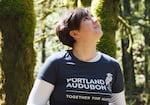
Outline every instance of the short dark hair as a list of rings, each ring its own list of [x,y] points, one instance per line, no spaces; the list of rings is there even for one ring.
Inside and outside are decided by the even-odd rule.
[[[70,46],[68,47],[73,47],[74,43],[75,43],[75,39],[70,35],[70,31],[73,30],[78,30],[80,29],[80,25],[81,21],[84,17],[88,16],[89,12],[88,9],[84,8],[77,8],[73,10],[66,16],[60,21],[58,23],[56,27],[56,33],[60,41],[65,45]]]

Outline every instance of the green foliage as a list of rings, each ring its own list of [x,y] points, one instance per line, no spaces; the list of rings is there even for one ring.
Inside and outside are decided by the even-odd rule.
[[[34,47],[37,53],[37,63],[35,67],[35,77],[39,71],[40,70],[43,63],[42,59],[46,60],[47,57],[54,53],[67,48],[66,46],[62,45],[58,39],[58,38],[55,33],[55,26],[58,21],[62,16],[63,15],[67,12],[67,8],[64,3],[64,0],[54,0],[49,3],[47,0],[41,0],[44,2],[38,2],[38,0],[35,3],[36,12],[37,16],[37,21],[38,19],[36,26],[35,36],[34,43]],[[42,58],[44,57],[40,55],[45,55],[45,58]],[[45,41],[45,43],[43,46],[43,42]],[[48,12],[51,11],[53,12]]]
[[[146,9],[147,5],[149,0],[143,0],[145,1],[139,0],[132,0],[130,5],[128,4],[126,9],[122,7],[124,6],[123,5],[127,4],[126,2],[123,4],[121,4],[122,10],[126,11],[124,10],[130,9],[130,11],[127,17],[125,12],[122,13],[122,16],[125,16],[124,20],[126,20],[126,22],[130,24],[131,29],[127,30],[127,25],[124,24],[123,27],[119,24],[119,28],[121,31],[120,36],[123,36],[122,39],[125,38],[129,40],[128,34],[130,33],[132,38],[132,51],[134,63],[133,66],[134,66],[134,70],[136,82],[136,87],[138,88],[133,88],[133,92],[131,93],[130,91],[127,95],[126,93],[127,100],[127,104],[140,105],[149,105],[148,101],[145,101],[150,99],[148,97],[144,97],[148,94],[146,91],[147,90],[146,85],[147,77],[149,73],[146,66],[148,66],[147,64],[148,56],[146,56],[146,50],[147,44],[146,46],[146,40],[148,40],[147,42],[149,42],[149,37],[148,32],[147,34],[149,28],[148,28],[150,24],[149,23],[148,16],[147,11],[148,13],[148,9]],[[130,63],[128,58],[127,61],[123,64],[127,66],[128,61],[129,62]],[[131,71],[130,69],[126,69],[123,71],[127,72],[128,70]],[[132,74],[130,73],[126,74],[128,75]],[[130,87],[132,87],[128,85],[129,84],[125,84],[127,85]],[[134,100],[132,97],[136,97],[135,98]],[[133,82],[129,83],[131,84],[132,83],[133,85]],[[131,94],[132,96],[128,95]],[[131,79],[128,80],[131,81]],[[134,96],[139,96],[137,97]],[[144,35],[145,33],[145,37]],[[134,91],[134,95],[133,93]]]
[[[117,43],[117,50],[119,50],[120,64],[122,64],[121,60],[122,54],[121,49],[122,51],[122,48],[121,43],[118,43],[119,42],[121,41],[122,33],[123,33],[125,38],[129,38],[129,32],[133,38],[133,42],[131,44],[130,49],[132,46],[133,50],[134,65],[134,69],[136,76],[137,89],[132,89],[136,91],[136,95],[130,96],[126,95],[127,99],[127,104],[130,105],[139,105],[146,104],[147,96],[143,93],[144,89],[145,80],[138,77],[142,75],[145,79],[144,69],[145,71],[145,64],[146,64],[144,55],[145,51],[145,45],[143,33],[144,28],[147,27],[147,32],[149,32],[149,25],[150,27],[148,15],[149,14],[145,15],[143,14],[150,11],[149,10],[145,11],[145,4],[147,8],[148,6],[148,0],[144,0],[146,4],[141,0],[131,0],[131,14],[124,19],[125,23],[129,23],[130,20],[130,26],[128,27],[128,24],[125,24],[121,22],[116,26],[117,19],[116,18],[119,12],[118,11],[118,4],[119,0],[92,0],[92,4],[91,8],[93,13],[97,16],[101,24],[104,32],[104,34],[100,42],[97,46],[99,50],[109,54],[110,55],[114,56],[115,54],[116,48],[115,44]],[[37,22],[35,36],[35,41],[34,46],[36,50],[37,54],[37,64],[35,70],[36,73],[40,69],[42,64],[41,59],[42,51],[46,50],[45,51],[46,58],[50,55],[61,50],[67,49],[66,48],[66,47],[61,44],[55,34],[55,25],[62,15],[63,14],[68,10],[67,6],[71,5],[70,7],[72,8],[72,4],[75,8],[77,5],[77,0],[72,0],[70,1],[75,1],[76,2],[72,3],[68,0],[35,0],[37,16]],[[114,31],[117,29],[115,28],[119,28],[119,34],[116,36]],[[22,32],[28,27],[22,26],[21,27]],[[0,5],[0,12],[1,10],[2,6],[1,2],[6,0],[1,0]],[[26,23],[30,25],[32,24],[28,19]],[[10,12],[14,18],[17,15],[14,15],[11,10]],[[46,42],[43,49],[43,40],[47,41]],[[86,2],[84,1],[89,1],[91,0],[79,0],[84,3]],[[122,2],[120,2],[120,8],[124,7],[123,6]],[[124,27],[125,27],[132,28],[130,29],[126,29],[125,31]],[[115,41],[114,42],[115,37],[119,40]],[[19,16],[23,14],[24,13],[19,13],[20,15]],[[140,96],[142,92],[144,95]],[[16,6],[14,7],[10,7],[12,8],[16,8]],[[14,53],[17,54],[22,52],[17,52],[19,53]],[[65,3],[67,5],[64,5],[64,1]],[[20,11],[24,11],[22,10],[17,10]],[[32,38],[30,39],[28,40],[32,40]],[[147,37],[146,39],[149,41]],[[86,4],[83,5],[86,6]],[[24,39],[21,40],[24,41]],[[1,11],[0,14],[2,13]],[[1,14],[0,17],[1,19]]]

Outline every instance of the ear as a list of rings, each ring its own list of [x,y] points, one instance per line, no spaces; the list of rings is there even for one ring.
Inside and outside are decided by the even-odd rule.
[[[79,34],[78,30],[72,30],[69,32],[70,36],[71,36],[76,39],[79,38]]]

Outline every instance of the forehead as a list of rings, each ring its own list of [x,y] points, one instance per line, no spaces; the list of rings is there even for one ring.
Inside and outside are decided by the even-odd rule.
[[[90,15],[90,11],[89,13],[88,9],[84,8],[77,8],[75,9],[70,12],[69,13],[69,14],[65,16],[65,17],[62,21],[63,24],[70,30],[75,29],[79,29],[80,28],[80,24],[83,18]]]
[[[82,19],[84,17],[89,15],[90,14],[88,10],[89,9],[82,8],[78,8],[70,12],[69,19],[74,18],[78,19]]]

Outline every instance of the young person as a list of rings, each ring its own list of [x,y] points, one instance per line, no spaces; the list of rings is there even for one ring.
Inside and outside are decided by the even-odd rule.
[[[124,91],[124,87],[123,78],[120,67],[117,61],[113,58],[107,55],[96,50],[96,46],[97,42],[103,35],[100,23],[98,21],[87,9],[83,8],[77,8],[72,10],[69,15],[62,19],[57,25],[56,29],[56,33],[60,41],[65,45],[71,47],[73,49],[60,52],[49,57],[46,61],[38,75],[33,87],[28,99],[27,105],[46,105],[47,102],[49,102],[49,105],[126,105],[125,100]]]

